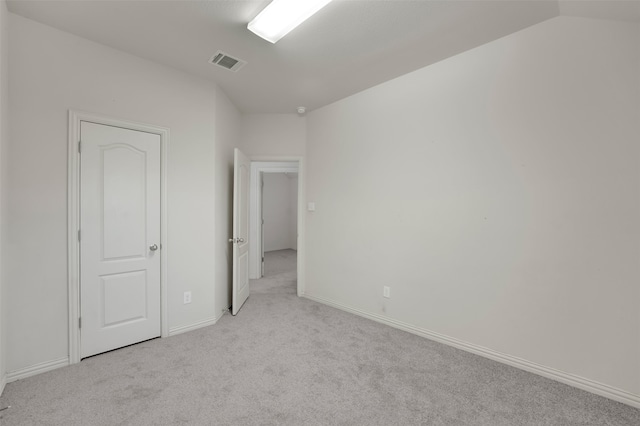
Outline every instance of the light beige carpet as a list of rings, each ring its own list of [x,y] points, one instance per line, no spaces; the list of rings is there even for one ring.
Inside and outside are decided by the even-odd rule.
[[[150,341],[94,357],[75,365],[9,384],[0,400],[0,406],[12,405],[11,409],[0,413],[1,426],[20,425],[436,425],[640,425],[640,410],[599,397],[544,378],[449,347],[295,296],[295,272],[293,268],[294,251],[268,252],[267,273],[272,275],[252,283],[252,294],[237,317],[225,315],[217,325],[169,338]]]

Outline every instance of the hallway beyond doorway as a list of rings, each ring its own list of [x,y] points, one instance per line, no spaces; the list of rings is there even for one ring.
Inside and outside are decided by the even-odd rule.
[[[265,272],[263,278],[255,280],[250,280],[251,292],[272,292],[297,293],[297,251],[290,249],[265,252]]]

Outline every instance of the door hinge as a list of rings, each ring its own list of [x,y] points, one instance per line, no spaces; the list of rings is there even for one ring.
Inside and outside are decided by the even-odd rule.
[[[77,234],[78,240],[79,243],[81,240],[81,230],[78,230]]]
[[[82,321],[80,316],[79,318],[79,327],[81,330],[82,326]]]
[[[81,153],[81,141],[79,141],[78,144],[78,153]]]
[[[262,263],[264,263],[265,259],[266,258],[262,257]]]

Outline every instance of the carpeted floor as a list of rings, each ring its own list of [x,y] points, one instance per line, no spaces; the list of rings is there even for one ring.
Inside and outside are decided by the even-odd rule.
[[[640,425],[640,410],[593,395],[547,379],[406,333],[296,296],[294,266],[295,251],[280,251],[267,254],[267,277],[251,283],[251,296],[237,317],[225,315],[216,325],[169,338],[153,340],[85,360],[78,364],[9,384],[0,400],[0,407],[11,405],[11,409],[0,412],[0,425],[281,425]]]

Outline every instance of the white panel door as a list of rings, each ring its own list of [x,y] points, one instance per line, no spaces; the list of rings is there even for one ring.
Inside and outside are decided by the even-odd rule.
[[[159,135],[82,121],[80,128],[81,143],[80,166],[80,248],[81,270],[80,274],[81,310],[81,357],[86,357],[160,336],[161,332],[160,239],[160,176],[161,143]]]
[[[249,244],[248,240],[249,228],[249,187],[250,163],[247,157],[239,150],[235,148],[234,155],[234,180],[233,203],[233,237],[229,240],[233,245],[233,274],[232,297],[232,315],[236,315],[249,296]]]

